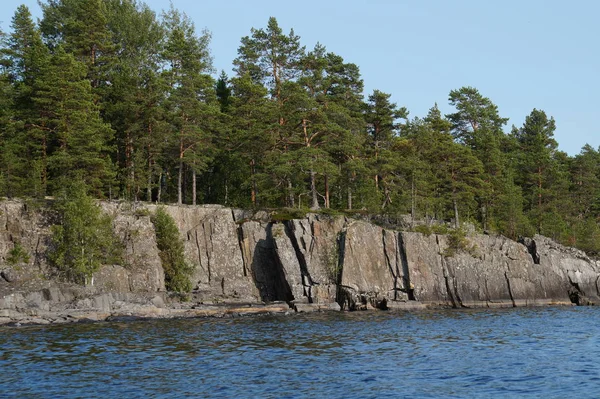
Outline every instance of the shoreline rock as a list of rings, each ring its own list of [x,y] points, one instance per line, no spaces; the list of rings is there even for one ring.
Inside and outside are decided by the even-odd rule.
[[[562,246],[545,237],[537,236],[516,242],[501,236],[471,234],[468,238],[470,249],[448,256],[447,236],[395,230],[346,217],[309,214],[302,219],[274,222],[266,211],[252,212],[216,206],[164,206],[179,227],[187,261],[194,266],[193,286],[189,304],[165,293],[164,275],[156,243],[155,231],[149,216],[158,207],[152,203],[98,202],[104,211],[114,217],[113,228],[125,246],[125,262],[121,265],[105,265],[94,275],[93,286],[80,286],[63,282],[46,259],[50,233],[49,211],[44,208],[33,210],[20,201],[2,201],[0,205],[0,324],[36,322],[40,324],[86,320],[111,320],[123,317],[158,318],[181,317],[223,317],[236,314],[247,314],[382,309],[402,311],[435,307],[468,308],[493,308],[574,304],[581,305],[600,305],[600,264],[580,251]],[[8,264],[9,252],[17,245],[27,252],[28,260],[15,264]]]

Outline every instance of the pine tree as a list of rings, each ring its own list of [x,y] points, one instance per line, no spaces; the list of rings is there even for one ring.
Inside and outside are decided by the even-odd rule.
[[[109,143],[113,133],[109,126],[101,120],[98,108],[94,103],[90,82],[86,78],[86,67],[71,55],[66,53],[60,45],[55,50],[48,67],[42,74],[37,84],[35,102],[36,108],[40,110],[40,116],[35,125],[36,129],[48,135],[49,141],[48,169],[50,174],[51,192],[56,192],[68,181],[81,176],[96,196],[103,197],[108,192],[113,181],[114,173],[111,160]]]
[[[460,228],[460,219],[466,215],[473,219],[475,215],[475,208],[476,200],[480,194],[486,187],[484,180],[483,165],[474,155],[471,149],[455,142],[451,133],[452,124],[441,116],[439,109],[435,105],[422,121],[416,120],[409,124],[406,137],[411,141],[418,154],[419,161],[412,161],[418,168],[418,175],[422,180],[416,180],[415,189],[420,186],[421,196],[421,202],[424,202],[425,214],[440,219],[454,218],[456,228]]]
[[[281,106],[284,99],[283,87],[286,82],[294,81],[300,74],[299,63],[305,52],[304,47],[300,45],[299,38],[292,29],[289,34],[285,35],[274,17],[270,17],[266,29],[251,29],[251,35],[242,38],[237,57],[234,62],[238,76],[242,76],[248,73],[255,83],[263,84],[269,89],[272,96]]]
[[[570,167],[572,202],[574,206],[574,216],[581,218],[596,217],[600,216],[600,153],[587,143],[581,150],[580,154],[576,155],[572,160]]]
[[[9,195],[21,195],[44,196],[47,179],[46,163],[47,153],[47,138],[44,132],[34,128],[35,120],[41,115],[32,99],[37,95],[36,88],[41,75],[48,65],[50,55],[48,50],[43,43],[39,29],[35,26],[28,8],[24,6],[20,6],[15,13],[11,25],[12,31],[2,52],[7,66],[7,76],[12,86],[11,97],[12,114],[10,128],[5,133],[4,143],[5,155],[10,171],[7,170],[6,180]]]
[[[305,48],[300,45],[300,39],[292,30],[286,35],[279,26],[276,18],[270,17],[266,29],[251,29],[251,36],[243,37],[238,52],[238,56],[234,61],[235,69],[239,77],[249,74],[254,83],[265,85],[277,107],[273,129],[269,133],[273,135],[276,143],[271,154],[264,159],[273,163],[270,168],[272,172],[275,185],[285,187],[285,204],[289,206],[295,206],[295,194],[293,182],[295,175],[295,168],[290,164],[289,147],[289,136],[295,129],[287,124],[293,117],[287,113],[294,109],[285,103],[300,93],[296,81],[300,74],[299,64],[305,53]]]
[[[309,188],[311,208],[316,209],[320,207],[318,197],[322,195],[324,206],[328,209],[331,205],[331,187],[340,177],[341,167],[353,152],[352,144],[354,140],[353,130],[357,131],[363,127],[360,112],[363,84],[358,67],[354,64],[346,63],[342,57],[327,51],[324,46],[318,44],[300,62],[302,73],[298,81],[303,91],[294,111],[289,114],[296,114],[296,124],[298,128],[292,140],[296,145],[299,168],[308,174]],[[322,177],[322,194],[319,193],[317,177]],[[340,187],[337,194],[341,195]]]
[[[220,108],[214,88],[216,84],[208,73],[212,67],[208,46],[211,34],[204,32],[202,36],[196,36],[194,25],[187,16],[171,8],[164,16],[167,32],[167,39],[162,57],[169,66],[165,73],[165,78],[168,85],[167,118],[173,132],[177,165],[178,172],[177,187],[177,202],[183,204],[184,167],[192,171],[192,205],[197,203],[197,175],[205,170],[212,156],[212,136],[218,128],[220,115]]]
[[[106,0],[47,0],[47,3],[40,3],[43,13],[43,18],[40,25],[45,37],[52,47],[62,46],[66,52],[71,54],[88,68],[86,75],[94,89],[106,86],[108,79],[108,73],[116,61],[111,32],[108,26],[108,9]]]
[[[231,129],[229,135],[221,136],[221,148],[228,149],[227,159],[233,159],[238,161],[223,169],[229,169],[225,172],[227,185],[233,187],[233,175],[239,174],[241,179],[240,186],[247,195],[240,193],[239,197],[246,199],[240,202],[255,206],[269,204],[273,195],[267,168],[265,156],[275,145],[275,136],[269,133],[273,128],[273,120],[277,111],[275,103],[269,100],[267,88],[254,82],[248,73],[232,79],[232,95],[228,113],[231,118]],[[230,167],[237,164],[237,162],[241,162],[240,169],[236,172]]]
[[[221,73],[215,87],[216,91],[216,95],[220,104],[221,108],[221,112],[227,113],[231,100],[232,91],[229,85],[229,80],[225,71],[221,71]]]
[[[93,284],[93,274],[98,271],[102,264],[114,264],[121,261],[122,251],[122,245],[117,238],[114,233],[110,216],[103,214],[99,206],[95,204],[94,199],[87,192],[85,183],[79,180],[70,181],[60,192],[58,199],[54,207],[57,214],[58,224],[52,226],[52,244],[49,251],[49,261],[59,269],[68,280],[84,284]]]
[[[194,268],[185,260],[184,244],[181,239],[179,231],[175,222],[171,216],[162,208],[158,208],[156,212],[152,217],[152,221],[155,227],[157,245],[165,276],[165,287],[168,291],[172,291],[180,293],[187,293],[193,289],[191,278]]]
[[[457,112],[447,115],[453,126],[453,134],[456,140],[470,148],[483,165],[487,190],[480,193],[481,196],[479,200],[481,219],[485,229],[493,221],[497,204],[495,199],[501,195],[505,180],[503,174],[506,170],[506,157],[502,150],[506,137],[502,129],[508,119],[500,117],[497,106],[488,98],[481,95],[477,89],[470,87],[464,87],[451,91],[449,95],[449,103],[456,108]]]
[[[166,89],[159,71],[163,65],[160,57],[164,44],[165,29],[150,9],[131,0],[110,0],[107,4],[109,18],[108,23],[116,54],[120,60],[118,66],[111,71],[110,77],[111,85],[106,88],[103,106],[105,120],[109,122],[115,131],[116,146],[118,157],[117,161],[120,167],[119,180],[122,195],[129,199],[137,199],[144,195],[148,202],[158,195],[158,187],[162,170],[160,155],[162,151],[166,131],[163,104]]]
[[[406,157],[403,161],[408,169],[407,174],[410,180],[410,210],[413,220],[419,215],[428,218],[444,215],[444,202],[440,195],[441,182],[438,166],[439,159],[437,157],[439,153],[438,147],[446,145],[451,139],[451,123],[442,116],[436,104],[429,111],[426,117],[422,119],[416,118],[407,125],[403,132],[402,136],[408,139],[410,143]]]
[[[526,202],[526,209],[540,234],[542,230],[542,221],[547,210],[546,208],[550,203],[552,180],[557,178],[559,167],[555,159],[557,144],[553,137],[556,126],[553,118],[548,118],[544,111],[534,109],[526,119],[522,127],[513,133],[519,145],[519,172],[518,181],[523,190]]]
[[[12,88],[7,75],[3,69],[0,73],[0,195],[11,197],[22,194],[18,176],[15,176],[15,170],[22,170],[23,168],[21,164],[23,160],[19,155],[21,152],[21,145],[13,139],[15,127],[13,121]],[[0,38],[4,34],[0,32]]]
[[[368,139],[367,143],[369,147],[375,186],[382,199],[381,209],[383,209],[390,203],[392,190],[389,170],[394,169],[394,165],[398,163],[392,147],[395,138],[399,134],[398,130],[399,126],[398,119],[407,119],[408,115],[408,111],[403,107],[399,107],[390,101],[391,95],[377,90],[375,90],[368,98],[365,108],[365,118],[367,125]]]

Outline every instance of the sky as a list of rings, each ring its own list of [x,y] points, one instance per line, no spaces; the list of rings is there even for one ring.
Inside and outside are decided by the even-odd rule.
[[[358,65],[365,83],[365,96],[377,89],[391,94],[394,102],[409,109],[411,117],[423,117],[436,102],[444,114],[454,111],[448,104],[448,93],[465,85],[474,87],[498,106],[500,115],[510,119],[504,131],[509,132],[512,125],[522,126],[526,116],[535,108],[543,110],[557,121],[555,136],[560,149],[571,155],[577,154],[586,143],[597,149],[600,145],[600,125],[597,118],[600,108],[600,54],[598,50],[600,2],[593,0],[510,0],[496,1],[474,0],[312,0],[295,1],[283,0],[224,0],[218,1],[172,0],[173,5],[192,19],[198,31],[206,29],[212,33],[211,47],[216,74],[223,70],[231,76],[232,64],[243,36],[250,35],[251,28],[265,28],[270,15],[275,17],[286,34],[292,28],[307,48],[312,49],[317,42],[325,45],[327,49]],[[42,17],[36,0],[1,0],[0,25],[4,31],[9,31],[10,21],[18,5],[27,4],[35,17]],[[146,5],[158,12],[169,7],[169,1],[145,0]]]

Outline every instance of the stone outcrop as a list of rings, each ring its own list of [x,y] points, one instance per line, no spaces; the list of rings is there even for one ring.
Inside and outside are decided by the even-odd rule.
[[[102,209],[114,217],[114,230],[124,243],[125,253],[123,265],[104,265],[94,276],[93,285],[82,287],[64,282],[47,260],[52,214],[45,207],[33,208],[25,202],[3,201],[0,205],[0,323],[32,321],[64,322],[85,319],[102,320],[113,317],[187,317],[249,313],[328,310],[333,309],[416,309],[429,306],[468,307],[504,307],[567,304],[587,305],[600,303],[599,264],[581,251],[561,246],[542,236],[513,241],[501,236],[472,234],[468,238],[470,248],[449,252],[447,236],[394,230],[360,220],[311,214],[301,219],[273,222],[268,212],[251,212],[216,206],[164,206],[180,230],[187,260],[194,267],[192,301],[183,303],[165,291],[164,275],[150,215],[157,210],[154,204],[100,202]],[[16,260],[9,255],[17,245],[28,255]]]

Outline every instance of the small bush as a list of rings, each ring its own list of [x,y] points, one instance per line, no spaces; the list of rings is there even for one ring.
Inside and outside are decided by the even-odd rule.
[[[114,234],[111,217],[103,213],[101,209],[87,193],[86,185],[80,181],[76,181],[61,194],[54,207],[57,214],[58,224],[51,227],[51,242],[48,258],[68,279],[78,283],[88,284],[94,272],[98,270],[102,264],[110,264],[121,263],[122,257],[123,245]]]
[[[340,232],[337,237],[335,245],[332,249],[325,252],[326,267],[327,277],[331,284],[339,284],[340,278],[341,278],[342,266],[340,261],[340,257],[341,253],[340,248],[342,241],[346,237],[342,237],[344,233]]]
[[[301,219],[305,217],[309,210],[305,209],[289,208],[284,208],[274,212],[271,216],[271,220],[274,222],[280,222],[287,221],[295,219]]]
[[[27,198],[23,200],[24,204],[24,210],[27,215],[32,215],[42,209],[46,202],[42,199],[36,198]]]
[[[141,208],[137,208],[134,212],[134,215],[138,217],[152,216],[150,210],[144,207]]]
[[[449,228],[445,225],[439,225],[435,224],[437,225],[419,225],[415,226],[412,230],[415,232],[418,232],[423,234],[427,236],[429,236],[432,234],[444,235],[449,233]]]
[[[335,209],[331,208],[323,208],[319,210],[318,209],[317,213],[323,215],[335,217],[336,216],[340,216],[344,215],[344,213]]]
[[[9,251],[8,256],[6,261],[10,265],[15,265],[19,263],[29,263],[30,257],[26,250],[22,247],[20,243],[16,242],[13,248]]]
[[[171,216],[167,214],[163,208],[158,208],[152,219],[155,227],[157,244],[165,275],[165,285],[167,290],[182,293],[189,293],[192,289],[192,284],[190,278],[194,269],[186,262],[184,255],[184,244],[180,237],[178,228]]]
[[[472,246],[466,235],[466,232],[462,229],[452,229],[447,235],[448,242],[448,246],[445,250],[443,255],[446,257],[451,257],[458,253],[462,252],[470,254],[472,256],[476,256],[476,248],[473,244]]]

